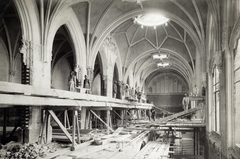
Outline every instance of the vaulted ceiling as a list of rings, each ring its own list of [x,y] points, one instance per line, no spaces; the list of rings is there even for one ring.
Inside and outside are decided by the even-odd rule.
[[[160,73],[167,72],[175,73],[181,76],[190,84],[193,77],[201,66],[200,60],[204,53],[205,41],[209,7],[209,0],[91,0],[87,1],[83,0],[68,0],[58,1],[52,0],[44,2],[46,10],[48,6],[52,6],[52,10],[56,9],[60,3],[64,3],[72,8],[78,19],[87,42],[88,39],[90,53],[97,54],[104,40],[108,36],[114,37],[119,53],[119,59],[122,66],[122,71],[125,78],[131,73],[136,77],[141,79],[143,81],[149,81]],[[168,23],[156,27],[155,29],[152,27],[141,27],[141,25],[134,23],[134,18],[140,15],[153,12],[154,13],[159,13],[169,19]],[[0,30],[2,35],[4,26],[13,27],[18,25],[7,25],[14,21],[6,21],[6,19],[11,20],[5,16],[14,17],[15,11],[8,13],[5,11],[8,6],[9,2],[5,0],[0,2],[2,10],[0,17]],[[157,67],[157,63],[162,62],[159,60],[153,60],[152,55],[158,52],[169,55],[169,58],[162,60],[170,63],[172,65],[165,67]],[[39,6],[40,1],[36,0],[36,2]]]
[[[148,81],[160,73],[165,72],[173,72],[183,77],[187,82],[191,81],[192,76],[196,73],[196,62],[203,53],[204,55],[204,48],[205,40],[208,5],[206,0],[99,0],[94,0],[89,3],[80,3],[73,6],[74,10],[77,14],[82,27],[85,32],[89,31],[92,37],[90,44],[93,52],[97,48],[106,35],[111,35],[115,39],[120,53],[122,66],[124,71],[132,69],[134,75],[138,75],[140,78]],[[156,13],[160,13],[169,19],[168,23],[155,28],[151,27],[141,27],[141,25],[134,23],[134,18],[140,15],[153,12]],[[157,63],[161,60],[152,60],[152,54],[161,52],[169,55],[169,57],[166,61],[171,63],[171,65],[167,67],[157,67]],[[89,17],[90,21],[90,28],[87,28],[87,12],[90,11]]]

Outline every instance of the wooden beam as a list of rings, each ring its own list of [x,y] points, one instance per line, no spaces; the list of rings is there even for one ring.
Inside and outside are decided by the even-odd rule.
[[[110,121],[111,123],[110,119],[111,121],[110,115],[110,111],[108,110],[106,111],[107,115],[107,134],[111,133],[109,132],[110,128]]]
[[[7,141],[6,140],[6,134],[7,120],[7,110],[9,109],[5,108],[4,107],[3,118],[3,133],[2,140],[3,138],[3,143],[4,145]]]
[[[132,114],[127,110],[127,114],[128,113],[130,117],[134,118]]]
[[[68,139],[72,142],[73,142],[71,136],[67,130],[63,125],[60,120],[59,120],[55,114],[52,110],[48,110],[48,111],[53,118],[62,130]]]
[[[108,129],[109,127],[109,131],[110,129],[113,133],[115,131],[110,127],[109,126],[109,125],[102,120],[94,111],[90,110],[90,112],[98,118]]]
[[[46,128],[46,142],[48,145],[51,141],[51,138],[48,136],[50,136],[49,132],[50,124],[50,117],[49,113],[47,113],[46,118],[46,126],[45,124]],[[51,131],[51,133],[52,133],[52,132]]]
[[[80,110],[81,106],[104,106],[106,105],[105,102],[88,101],[84,101],[67,99],[49,98],[43,97],[39,97],[20,95],[2,94],[0,94],[1,98],[0,104],[13,105],[22,105],[27,106],[25,105],[37,106],[41,105],[42,106],[71,106],[78,107]]]
[[[189,109],[186,111],[184,111],[177,113],[174,114],[166,117],[164,118],[159,119],[149,124],[154,124],[165,123],[178,118],[181,117],[185,116],[190,115],[193,113],[194,113],[199,110],[201,109],[199,107],[195,107],[197,108]]]
[[[72,121],[72,131],[73,129],[72,134],[72,145],[71,149],[72,151],[75,150],[75,140],[76,126],[76,117],[75,119],[76,113],[75,115],[76,111],[74,109],[73,111],[72,114],[73,112]]]
[[[70,124],[68,114],[68,110],[64,110],[64,127],[69,128],[70,128]]]
[[[172,155],[172,158],[179,159],[185,158],[192,159],[202,159],[203,157],[204,156],[192,155]]]
[[[40,97],[24,95],[4,94],[0,94],[1,99],[0,103],[2,106],[2,104],[6,106],[7,105],[11,105],[22,106],[30,105],[33,106],[44,106],[51,107],[49,106],[67,107],[65,106],[72,107],[77,107],[71,109],[81,109],[81,107],[100,107],[106,110],[107,109],[111,109],[111,107],[130,108],[135,108],[135,106],[130,106],[119,103],[115,103],[110,106],[112,107],[106,106],[106,101],[96,101],[78,100],[70,99],[56,98],[44,97]],[[148,106],[144,107],[140,107],[146,109],[146,107],[149,109],[149,107],[153,107],[150,105]],[[60,109],[55,107],[51,109]]]
[[[112,107],[107,106],[105,107],[100,106],[98,107],[90,107],[92,106],[86,108],[89,110],[112,110]]]
[[[117,99],[96,95],[87,94],[75,92],[53,89],[41,88],[34,86],[0,81],[0,96],[1,100],[0,103],[1,107],[12,107],[13,105],[20,106],[24,106],[28,105],[35,106],[58,106],[58,108],[62,106],[65,107],[72,107],[71,109],[75,109],[74,107],[78,107],[76,109],[80,109],[82,107],[102,107],[105,111],[105,109],[112,109],[110,107],[122,109],[149,109],[154,105],[152,104],[130,102],[126,100]],[[56,108],[51,108],[52,111]]]
[[[80,128],[78,120],[78,115],[76,115],[76,120],[77,134],[77,143],[80,144]]]
[[[48,138],[48,128],[50,124],[50,116],[49,118],[50,114],[49,115],[48,111],[45,111],[45,114],[43,123],[41,132],[40,137],[40,143],[42,144],[44,144],[42,143],[47,144]]]
[[[109,97],[94,95],[82,93],[66,91],[62,90],[54,89],[49,89],[37,87],[36,86],[26,85],[14,83],[6,82],[2,82],[1,80],[0,85],[0,92],[10,94],[20,95],[24,95],[24,94],[29,96],[31,95],[37,97],[52,97],[56,98],[73,99],[81,100],[94,101],[100,101],[104,102],[108,101],[109,102],[122,104],[125,103],[129,103],[123,100],[110,98]]]
[[[122,121],[123,119],[114,109],[113,111]]]

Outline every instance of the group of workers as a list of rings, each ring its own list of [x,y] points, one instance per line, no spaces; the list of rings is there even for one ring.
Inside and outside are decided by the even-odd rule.
[[[155,116],[156,112],[154,108],[150,109],[148,109],[146,113],[147,117],[148,116],[150,122],[151,120],[155,121]]]

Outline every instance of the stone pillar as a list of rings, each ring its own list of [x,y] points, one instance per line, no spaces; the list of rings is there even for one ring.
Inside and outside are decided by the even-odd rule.
[[[102,78],[102,83],[101,88],[101,92],[103,96],[107,96],[107,75],[103,75],[101,76]]]
[[[23,55],[23,63],[26,67],[26,68],[30,70],[30,83],[31,85],[40,87],[45,88],[50,88],[51,84],[51,57],[48,55],[51,55],[52,51],[50,46],[47,50],[47,48],[35,43],[31,40],[27,39],[22,39],[22,44],[19,50]],[[42,56],[38,53],[41,52],[45,55],[42,55]]]
[[[90,95],[92,92],[92,90],[91,92],[92,88],[93,74],[94,72],[92,68],[87,68],[87,73],[90,83]]]
[[[124,120],[124,111],[126,110],[120,110],[121,115],[120,113],[121,119],[121,126],[123,126]]]
[[[111,117],[110,110],[105,111],[107,112],[107,124],[109,127],[107,127],[107,134],[111,133],[110,132],[110,130],[109,130]]]
[[[86,123],[86,119],[87,115],[86,114],[87,112],[86,107],[82,107],[81,110],[81,129],[85,129],[86,127],[85,128]]]
[[[39,134],[41,134],[42,119],[42,115],[41,106],[34,106],[29,108],[29,123],[27,127],[24,128],[26,128],[25,135],[25,142],[34,143],[34,142],[38,142],[39,138]],[[48,135],[48,139],[51,140],[51,132],[51,128],[49,127],[48,132],[49,130]],[[51,125],[47,125],[49,126]]]
[[[13,82],[13,78],[15,75],[16,71],[14,70],[9,70],[9,82]]]
[[[122,99],[122,81],[118,81],[118,85],[117,89],[118,87],[117,92],[117,98]]]
[[[107,97],[108,97],[112,98],[113,88],[113,83],[112,85],[113,81],[113,74],[108,74],[107,78],[108,76],[107,81]]]

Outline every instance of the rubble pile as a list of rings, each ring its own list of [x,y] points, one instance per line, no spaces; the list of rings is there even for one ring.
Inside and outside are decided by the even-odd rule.
[[[3,148],[0,151],[0,159],[33,159],[42,158],[46,157],[48,153],[52,153],[56,151],[57,147],[58,146],[52,145],[43,145],[35,143],[31,144],[27,143],[24,144],[16,143],[13,143],[11,142],[7,144],[1,147]]]

